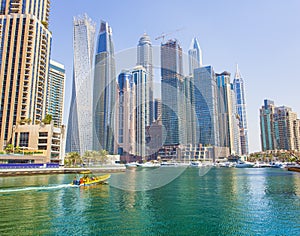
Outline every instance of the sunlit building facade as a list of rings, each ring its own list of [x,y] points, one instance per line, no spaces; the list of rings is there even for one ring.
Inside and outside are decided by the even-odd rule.
[[[114,51],[114,47],[112,39],[112,29],[106,21],[101,21],[100,30],[98,37],[95,61],[95,68],[93,90],[93,150],[105,150],[112,154],[117,152],[115,136],[117,132],[116,125],[116,96],[117,90],[116,85],[115,64]]]
[[[49,76],[47,88],[47,94],[46,113],[52,115],[52,119],[55,126],[61,126],[63,121],[64,99],[64,88],[66,75],[65,74],[65,69],[64,65],[52,60],[50,60],[49,72]]]
[[[73,60],[73,80],[71,101],[68,124],[66,147],[66,152],[79,152],[82,156],[86,150],[92,150],[92,116],[93,112],[92,107],[92,86],[93,82],[92,78],[95,35],[95,23],[86,15],[75,17],[73,23],[73,49],[74,53]]]
[[[52,35],[48,28],[50,8],[50,0],[34,0],[12,1],[1,0],[0,3],[0,94],[0,150],[3,150],[7,144],[12,143],[12,132],[17,123],[35,124],[41,122],[46,114],[46,98],[49,63]]]
[[[246,156],[249,152],[248,141],[248,130],[247,119],[246,106],[245,93],[244,82],[237,65],[235,76],[233,83],[233,87],[236,95],[236,109],[239,119],[240,134],[241,150],[241,154]]]

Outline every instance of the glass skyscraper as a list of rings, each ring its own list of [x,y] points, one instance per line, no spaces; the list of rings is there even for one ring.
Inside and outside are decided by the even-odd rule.
[[[93,92],[93,150],[99,150],[103,149],[112,154],[116,152],[115,138],[116,132],[115,114],[116,106],[115,108],[116,96],[116,84],[115,67],[114,48],[112,38],[112,30],[107,22],[101,21],[100,30],[98,38],[95,61],[95,70]]]
[[[271,150],[275,150],[276,148],[276,144],[274,126],[274,120],[273,122],[275,109],[274,101],[268,100],[264,100],[264,104],[261,108],[260,111],[260,120],[261,140],[262,151]]]
[[[240,155],[240,147],[239,132],[238,121],[236,115],[236,103],[234,91],[233,86],[230,82],[230,73],[226,72],[216,75],[218,91],[218,109],[219,123],[220,147],[229,147],[231,154]]]
[[[66,146],[66,152],[78,152],[82,155],[86,150],[92,150],[92,93],[91,95],[93,79],[92,78],[92,73],[95,36],[95,23],[85,15],[83,16],[75,17],[73,23],[73,48],[74,52],[73,65],[73,81],[71,102],[69,115]]]
[[[145,33],[144,33],[140,39],[137,48],[137,65],[140,65],[144,67],[147,73],[147,87],[149,87],[149,101],[150,117],[149,117],[151,124],[154,120],[154,106],[153,101],[154,103],[153,96],[153,74],[152,53],[152,44],[149,36]]]
[[[170,40],[161,45],[161,91],[162,113],[163,137],[165,136],[164,145],[177,145],[186,143],[185,116],[185,105],[183,87],[183,74],[182,53],[182,49],[179,44],[177,40]]]
[[[64,65],[52,60],[50,60],[49,72],[49,76],[47,90],[47,99],[46,110],[47,114],[51,114],[54,125],[59,126],[61,126],[63,121],[64,96],[64,88],[66,75],[65,74],[65,69]]]
[[[233,83],[234,90],[236,95],[236,103],[237,103],[236,107],[237,113],[239,117],[240,136],[241,146],[241,154],[246,156],[249,152],[248,143],[248,130],[247,121],[246,106],[245,95],[244,82],[242,78],[239,70],[237,65],[237,71],[236,69],[235,77]]]
[[[190,46],[188,53],[189,65],[189,74],[192,75],[193,75],[194,71],[194,69],[199,68],[202,66],[202,52],[199,44],[197,38],[193,38],[193,39]]]
[[[196,124],[196,130],[197,134],[196,137],[199,143],[206,145],[210,145],[219,146],[219,127],[218,110],[217,93],[217,89],[216,76],[212,66],[206,66],[194,70],[194,83],[195,87],[194,91],[195,103],[195,109],[197,121]]]
[[[18,123],[23,124],[35,124],[41,122],[46,114],[46,95],[52,35],[48,28],[50,8],[50,0],[28,0],[16,1],[0,0],[0,96],[0,150],[3,150],[7,144],[12,143],[12,137],[13,129]]]
[[[134,92],[134,86],[132,73],[129,71],[123,71],[119,74],[118,79],[117,89],[118,93],[118,120],[117,124],[118,134],[117,133],[118,139],[118,149],[117,153],[120,155],[127,155],[135,153],[135,129],[134,125],[135,121],[135,117],[132,110],[135,105]]]

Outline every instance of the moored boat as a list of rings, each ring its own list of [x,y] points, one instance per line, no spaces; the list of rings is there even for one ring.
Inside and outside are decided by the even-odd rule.
[[[240,162],[236,164],[235,167],[238,168],[251,168],[255,165],[253,163],[249,162]]]

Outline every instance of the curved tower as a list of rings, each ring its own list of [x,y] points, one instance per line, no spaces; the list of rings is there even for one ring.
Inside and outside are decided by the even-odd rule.
[[[116,152],[115,147],[115,126],[116,128],[115,120],[116,84],[115,67],[114,48],[112,38],[112,30],[108,23],[102,20],[98,38],[95,62],[95,70],[93,91],[93,150],[105,150],[112,154]]]
[[[82,155],[86,150],[92,150],[92,96],[90,91],[92,91],[92,71],[94,50],[95,24],[87,15],[75,17],[73,23],[73,48],[74,52],[73,63],[73,82],[72,93],[68,125],[66,147],[66,152],[78,152]]]

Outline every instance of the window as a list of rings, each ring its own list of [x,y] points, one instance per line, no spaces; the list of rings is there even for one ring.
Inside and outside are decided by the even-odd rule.
[[[28,147],[29,139],[29,132],[22,132],[20,133],[20,137],[19,146],[22,147]]]

